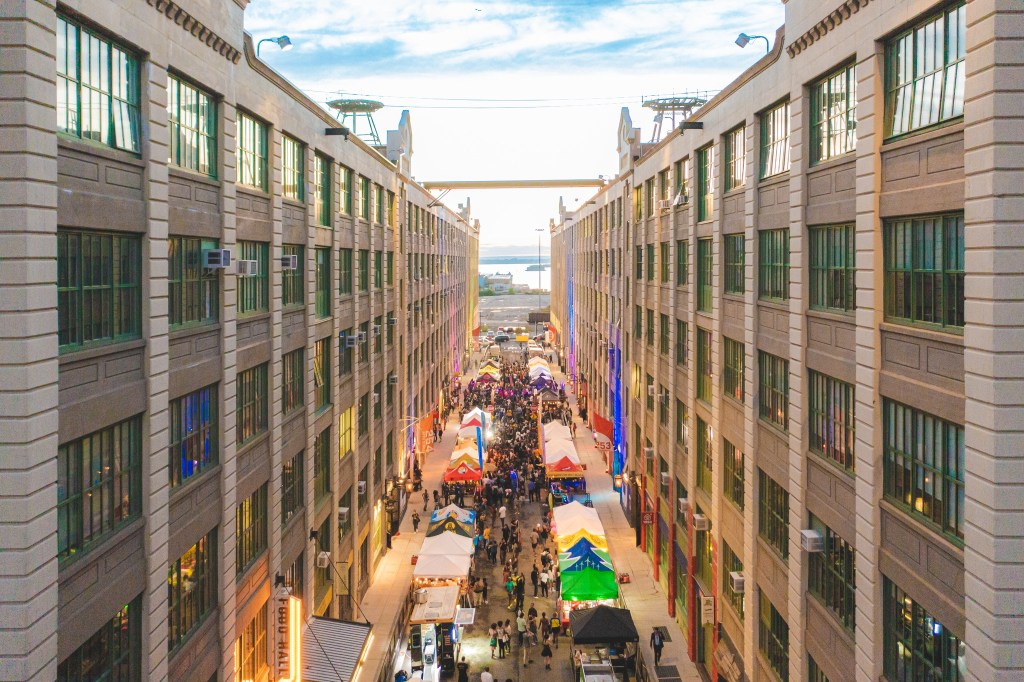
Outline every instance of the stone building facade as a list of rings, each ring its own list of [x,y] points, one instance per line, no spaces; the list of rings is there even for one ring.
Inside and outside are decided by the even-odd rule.
[[[417,454],[415,431],[442,406],[451,375],[466,361],[474,321],[479,225],[440,204],[409,176],[409,149],[393,160],[342,130],[333,116],[260,61],[242,23],[247,0],[70,0],[15,0],[0,8],[2,73],[0,169],[3,331],[0,336],[0,679],[241,679],[268,680],[268,598],[279,581],[302,598],[304,614],[350,618],[388,545],[392,524],[405,508],[405,485]],[[318,569],[316,558],[328,550],[333,566]]]
[[[607,466],[667,597],[666,609],[687,633],[687,654],[710,679],[871,681],[882,679],[1011,680],[1024,676],[1024,633],[1020,626],[1024,539],[1020,433],[1024,395],[1020,366],[1024,309],[1020,120],[1011,102],[1021,99],[1024,16],[1018,3],[995,0],[938,3],[926,0],[790,0],[771,51],[658,144],[644,145],[625,110],[619,130],[620,175],[552,229],[552,315],[579,395],[585,395],[592,421],[614,425]]]

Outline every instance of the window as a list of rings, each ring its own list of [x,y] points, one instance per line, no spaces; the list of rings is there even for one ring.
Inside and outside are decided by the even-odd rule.
[[[760,231],[758,234],[759,242],[758,259],[759,263],[758,282],[758,294],[760,298],[782,302],[789,299],[789,230],[785,229]]]
[[[314,409],[319,410],[331,404],[331,337],[326,337],[315,342],[314,347],[314,357],[313,362],[315,397]]]
[[[298,201],[305,201],[305,167],[304,144],[286,135],[282,135],[282,197]]]
[[[830,682],[828,677],[823,673],[814,659],[808,654],[808,676],[809,682]]]
[[[670,253],[670,246],[669,242],[665,241],[660,243],[660,279],[661,283],[666,284],[670,281],[670,268],[671,264]]]
[[[897,136],[962,116],[964,104],[966,39],[967,28],[966,3],[962,1],[926,18],[888,42],[886,56],[886,134],[892,136]]]
[[[115,43],[77,24],[69,18],[57,15],[57,128],[58,132],[136,153],[140,150],[139,93],[140,64],[137,57]]]
[[[743,294],[745,287],[745,238],[743,233],[724,235],[723,239],[725,248],[724,279],[725,294]]]
[[[788,682],[789,677],[788,658],[789,632],[787,623],[768,598],[759,589],[759,616],[758,639],[759,650],[770,667],[779,677],[782,682]]]
[[[208,386],[169,402],[170,419],[169,448],[169,471],[171,487],[176,487],[192,477],[204,472],[217,463],[217,411],[218,399],[216,386]]]
[[[723,337],[723,349],[724,359],[723,382],[724,394],[742,403],[744,402],[744,379],[745,349],[743,344],[727,337]]]
[[[178,646],[202,623],[204,618],[218,603],[216,560],[217,545],[216,540],[216,530],[212,530],[170,565],[168,572],[168,650],[172,651]]]
[[[371,206],[371,184],[368,178],[361,176],[359,177],[360,189],[360,197],[359,218],[366,220],[370,220]]]
[[[810,105],[811,165],[852,152],[856,149],[857,99],[856,68],[854,64],[848,64],[832,72],[810,87]]]
[[[343,458],[354,451],[355,442],[353,433],[354,421],[354,408],[350,407],[339,414],[339,458]]]
[[[331,251],[329,247],[316,247],[315,252],[316,269],[315,274],[315,313],[318,318],[326,318],[331,316],[332,299],[331,294]]]
[[[383,286],[383,251],[374,251],[374,289],[381,289]]]
[[[358,433],[359,439],[369,434],[369,398],[368,393],[364,393],[359,397],[358,412]]]
[[[218,292],[218,279],[216,272],[203,267],[203,251],[217,248],[217,241],[171,236],[168,240],[168,311],[169,323],[172,330],[193,325],[212,323],[217,322],[219,301]]]
[[[962,214],[922,217],[886,222],[884,227],[885,291],[885,313],[887,318],[909,324],[920,324],[945,328],[962,328],[964,324],[964,285],[965,271],[964,218]]]
[[[240,575],[260,556],[267,546],[267,485],[265,482],[260,488],[236,506],[236,575]]]
[[[238,145],[236,155],[236,160],[238,168],[237,176],[239,184],[266,191],[268,187],[268,132],[266,124],[251,117],[243,112],[239,112],[237,122]]]
[[[332,165],[329,159],[320,154],[314,154],[314,195],[316,223],[321,226],[330,227],[332,223]]]
[[[61,351],[77,350],[85,346],[139,337],[141,330],[141,296],[140,291],[141,241],[137,236],[65,230],[57,230],[58,336]]]
[[[238,287],[237,310],[240,315],[251,313],[265,312],[269,310],[269,278],[268,274],[269,244],[264,242],[238,241],[241,260],[255,261],[257,265],[257,275],[238,277]]]
[[[745,478],[744,467],[744,454],[727,440],[723,440],[723,460],[724,464],[723,475],[723,484],[725,497],[734,503],[741,511],[744,507],[744,482]]]
[[[670,344],[670,332],[669,319],[668,315],[660,314],[659,322],[660,324],[660,337],[659,341],[660,345],[660,353],[668,355]]]
[[[946,627],[888,578],[883,575],[883,668],[885,677],[893,682],[916,682],[920,680],[941,680],[945,682],[962,682],[965,678],[961,673],[962,657],[960,640]]]
[[[643,279],[643,246],[638,244],[635,248],[635,278],[638,282]]]
[[[710,145],[697,151],[697,166],[698,176],[697,180],[698,204],[697,209],[698,221],[709,220],[713,216],[714,194],[713,179],[714,157],[714,147]]]
[[[697,277],[697,310],[704,312],[711,312],[713,303],[713,246],[711,238],[697,239],[697,264],[698,268]]]
[[[374,354],[381,354],[383,347],[383,329],[384,323],[383,316],[377,315],[374,319],[374,327],[373,331],[374,343]]]
[[[174,74],[168,74],[169,163],[179,167],[212,177],[217,175],[217,104],[209,94]]]
[[[684,240],[676,240],[676,286],[686,286],[688,283],[688,242]]]
[[[297,267],[293,270],[283,269],[282,274],[282,306],[302,306],[306,304],[305,296],[304,257],[304,246],[285,243],[282,247],[282,256],[296,256]]]
[[[369,280],[370,258],[370,251],[363,249],[359,251],[359,291],[364,292],[369,290]]]
[[[652,217],[655,213],[655,183],[654,178],[648,178],[644,184],[644,212],[646,217]]]
[[[731,586],[730,573],[737,572],[742,574],[743,570],[743,564],[732,550],[728,543],[722,540],[722,561],[724,569],[722,573],[722,593],[726,602],[730,604],[735,610],[741,622],[744,617],[744,610],[743,593],[734,591]]]
[[[842,311],[851,311],[855,309],[855,264],[854,225],[849,225],[809,227],[810,302],[811,308]]]
[[[695,531],[695,548],[696,576],[707,590],[700,590],[709,594],[713,591],[714,584],[713,567],[715,561],[715,555],[710,526],[708,531]],[[698,505],[695,509],[697,514],[706,515],[704,509]]]
[[[253,680],[262,679],[266,676],[268,668],[266,638],[267,640],[267,603],[256,612],[251,621],[243,627],[240,634],[235,643],[234,662],[234,680]]]
[[[812,514],[810,518],[810,528],[820,533],[824,541],[824,552],[809,553],[808,586],[809,592],[819,599],[822,604],[831,611],[848,630],[853,631],[855,623],[855,551],[853,547]]]
[[[646,408],[649,410],[653,410],[654,406],[654,382],[653,378],[650,374],[646,374],[646,381],[645,385],[646,393]]]
[[[323,567],[316,566],[314,569],[314,603],[320,603],[323,597],[333,586],[333,579],[331,566]],[[328,516],[320,526],[317,539],[317,551],[330,553],[332,549],[332,541],[330,531],[330,517]]]
[[[960,544],[964,536],[964,427],[888,399],[883,399],[884,479],[884,495],[891,501],[911,515],[933,524]]]
[[[140,678],[137,672],[133,672],[132,660],[134,651],[138,653],[138,615],[141,611],[141,598],[136,598],[133,602],[122,607],[110,620],[106,622],[79,647],[60,663],[57,670],[57,682],[81,682],[94,680],[106,682],[126,682]]]
[[[646,247],[647,273],[647,281],[654,281],[655,271],[655,251],[654,244],[647,244]]]
[[[677,443],[684,446],[684,452],[688,451],[688,427],[687,425],[688,415],[685,404],[680,399],[675,399],[675,439]]]
[[[353,250],[349,248],[340,248],[339,269],[339,293],[345,295],[353,293]]]
[[[759,416],[784,429],[788,429],[788,361],[763,351],[759,351]]]
[[[675,357],[676,364],[680,366],[685,366],[688,358],[688,350],[687,323],[681,320],[676,320]]]
[[[373,186],[374,202],[374,222],[382,225],[384,222],[384,207],[385,197],[383,188],[381,186],[374,184]]]
[[[346,215],[352,216],[353,212],[353,171],[342,165],[339,169],[339,179],[341,193],[339,210]]]
[[[282,414],[287,415],[304,405],[305,385],[305,369],[304,347],[282,355]]]
[[[239,372],[237,376],[236,399],[236,440],[239,446],[267,430],[267,397],[268,393],[267,374],[267,363]]]
[[[744,127],[741,126],[725,134],[724,141],[725,191],[727,192],[743,186],[745,178],[745,152]]]
[[[648,346],[652,346],[654,342],[654,311],[650,309],[646,309],[646,317],[647,327],[646,341]]]
[[[790,169],[790,146],[789,142],[790,126],[790,105],[788,101],[762,113],[760,120],[760,138],[761,144],[760,167],[760,177],[765,178],[784,173]]]
[[[58,502],[58,559],[64,560],[75,556],[119,528],[139,514],[141,498],[141,482],[142,418],[137,416],[92,433],[79,439],[60,446],[58,450]]]
[[[759,480],[759,512],[758,519],[760,536],[771,546],[781,554],[782,558],[788,558],[788,539],[789,493],[773,479],[759,468],[758,472]]]
[[[364,322],[360,324],[359,331],[360,336],[359,349],[359,358],[361,362],[368,362],[369,358],[369,322]]]
[[[340,341],[339,354],[339,375],[344,376],[351,374],[353,370],[354,360],[354,349],[348,345],[348,339],[354,338],[354,329],[350,327],[343,330],[339,336]]]
[[[689,159],[688,157],[675,162],[673,171],[675,186],[675,196],[681,205],[689,203]]]
[[[710,404],[712,393],[712,366],[711,343],[711,332],[697,327],[697,356],[696,360],[698,373],[696,390],[698,399]]]
[[[809,407],[810,411],[809,444],[811,450],[849,471],[853,473],[855,464],[854,454],[855,432],[855,390],[853,385],[811,370],[809,374]]]
[[[314,465],[314,490],[315,500],[319,501],[330,494],[332,485],[330,438],[330,427],[328,427],[315,436],[313,453]]]
[[[697,485],[710,495],[712,490],[713,456],[712,429],[698,415],[697,420]]]
[[[394,280],[394,251],[387,251],[386,270],[386,283],[388,287],[392,287]]]
[[[281,522],[283,526],[304,507],[304,450],[301,450],[292,457],[282,462],[281,497],[282,517]]]

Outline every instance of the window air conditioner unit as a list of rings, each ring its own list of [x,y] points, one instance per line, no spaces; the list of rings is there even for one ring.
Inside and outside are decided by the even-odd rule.
[[[255,276],[259,274],[258,260],[237,260],[237,274],[240,276]]]
[[[379,325],[373,325],[373,335],[376,336],[380,336],[381,332],[381,326]]]
[[[824,551],[824,539],[821,533],[810,529],[800,530],[801,539],[800,540],[802,549],[810,553],[818,553]]]
[[[374,392],[373,396],[374,398],[374,402],[375,404],[380,402],[380,397],[381,397],[379,392]]]
[[[388,376],[388,383],[391,385],[396,385],[399,383],[399,379],[397,375],[393,374],[392,374]]]
[[[653,397],[656,393],[656,388],[652,385],[651,385],[647,387],[648,391],[648,395]]]
[[[710,530],[710,522],[706,515],[697,513],[693,515],[693,519],[694,529],[697,531],[706,531]]]
[[[339,525],[346,525],[349,520],[350,509],[347,507],[339,507],[338,512],[338,521]]]
[[[322,569],[330,567],[331,559],[330,552],[326,551],[322,551],[317,554],[316,563],[317,567]]]
[[[358,338],[358,342],[361,343],[365,343],[367,338],[367,336],[366,332],[360,331],[357,336]]]
[[[743,572],[733,571],[729,573],[729,586],[731,591],[737,594],[744,594],[745,581]]]
[[[658,209],[662,211],[667,210],[672,207],[672,200],[658,200]]]
[[[670,480],[669,474],[666,472],[662,472],[660,475],[661,485],[667,488],[668,484],[669,484]]]
[[[678,497],[677,500],[677,508],[679,513],[684,515],[689,512],[689,508],[688,497]]]
[[[391,326],[395,326],[397,323],[397,318],[393,316],[388,318],[388,325]]]
[[[358,340],[356,336],[345,336],[344,339],[346,348],[353,348],[357,346]]]
[[[297,270],[298,266],[298,256],[293,254],[294,255],[285,255],[281,256],[280,260],[281,264],[283,270]]]
[[[232,252],[228,249],[211,249],[203,251],[203,266],[208,269],[224,269],[230,267],[232,260]]]
[[[644,450],[644,454],[646,459],[653,459],[654,455],[654,451],[653,447],[645,447]]]
[[[367,482],[362,480],[357,482],[357,491],[360,496],[365,495],[367,487]]]
[[[672,206],[680,206],[686,203],[687,198],[681,190],[675,197],[672,202]]]

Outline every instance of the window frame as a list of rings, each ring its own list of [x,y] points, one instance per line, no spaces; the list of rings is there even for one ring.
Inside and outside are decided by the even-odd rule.
[[[957,212],[884,220],[883,225],[884,288],[884,311],[886,320],[899,324],[929,328],[961,335],[965,320],[965,221],[963,212]],[[919,291],[919,285],[930,281],[931,296]],[[940,268],[926,268],[924,262],[941,263]],[[941,256],[935,248],[925,250],[925,242],[941,249]],[[931,312],[922,314],[923,307],[928,307]],[[905,267],[897,269],[896,262]],[[947,267],[951,260],[954,267]],[[950,298],[954,307],[950,310]],[[903,239],[897,231],[904,233]],[[937,239],[933,236],[940,231]],[[933,237],[927,240],[928,233]]]
[[[332,380],[331,368],[332,336],[327,336],[315,341],[314,346],[313,371],[314,385],[314,410],[318,413],[330,407],[332,403]]]
[[[788,682],[789,676],[789,629],[788,624],[768,597],[759,588],[758,593],[759,600],[758,617],[758,650],[771,670],[779,677],[782,682]]]
[[[710,144],[697,150],[697,167],[698,171],[697,184],[697,221],[701,222],[712,219],[714,215],[714,145]]]
[[[697,239],[697,311],[710,313],[713,308],[714,293],[713,288],[714,272],[713,267],[714,259],[713,238],[707,237]]]
[[[725,193],[741,188],[745,185],[746,160],[745,147],[745,123],[726,132],[723,136],[724,167],[726,171],[723,180]]]
[[[174,71],[168,71],[168,163],[174,167],[216,179],[218,175],[218,102],[214,95]],[[188,104],[182,105],[183,93],[186,100],[194,103],[195,113],[190,112],[183,116],[183,110],[188,110]],[[191,144],[183,143],[185,137],[193,138]],[[186,152],[190,147],[194,153]]]
[[[761,180],[775,177],[789,171],[791,167],[790,148],[789,140],[790,134],[790,101],[786,100],[762,112],[759,116],[760,141],[759,176]]]
[[[269,125],[260,119],[239,109],[237,116],[236,131],[237,147],[236,151],[237,177],[237,184],[264,192],[268,192],[269,184]]]
[[[789,400],[789,360],[758,349],[759,405],[759,418],[771,424],[776,427],[788,432]]]
[[[255,260],[258,265],[258,275],[240,277],[237,287],[237,300],[236,306],[239,317],[269,313],[269,291],[270,287],[269,266],[269,243],[260,241],[239,240],[238,249],[241,256],[238,260]]]
[[[723,343],[722,377],[723,385],[723,395],[735,400],[743,405],[745,401],[745,345],[726,336],[722,335]]]
[[[315,214],[314,219],[319,227],[333,228],[333,161],[328,157],[318,152],[314,152],[314,208]]]
[[[314,310],[316,318],[323,319],[331,317],[333,312],[333,304],[332,291],[333,293],[331,266],[333,258],[330,247],[315,247],[314,251],[315,259],[315,283]]]
[[[305,452],[304,448],[291,457],[282,461],[281,492],[281,527],[286,526],[290,520],[298,516],[303,516],[299,513],[305,506],[304,482],[305,466]]]
[[[174,235],[168,237],[168,321],[170,330],[174,330],[218,323],[219,319],[219,278],[215,271],[203,267],[203,254],[206,250],[218,248],[218,241],[197,237]],[[189,310],[205,311],[209,314],[189,314]]]
[[[173,652],[181,647],[218,606],[217,573],[217,555],[219,548],[216,539],[216,527],[201,538],[172,563],[168,570],[168,651]],[[194,565],[187,575],[183,575],[183,564],[192,552]],[[187,576],[188,585],[184,585]]]
[[[288,415],[303,407],[305,403],[306,366],[305,357],[305,347],[301,347],[282,355],[282,415]]]
[[[712,344],[712,332],[698,326],[696,331],[697,335],[696,363],[697,367],[696,399],[711,405],[713,393],[712,380],[713,371]]]
[[[741,233],[722,235],[724,256],[723,262],[724,276],[724,294],[741,295],[745,293],[745,235]]]
[[[236,577],[244,574],[268,548],[268,483],[264,483],[255,491],[236,505]]]
[[[281,134],[281,194],[282,198],[298,202],[305,202],[306,194],[305,182],[306,178],[305,168],[306,148],[304,143],[287,134]]]
[[[855,600],[856,590],[855,549],[832,529],[813,514],[809,514],[809,528],[821,534],[825,549],[821,552],[809,553],[808,576],[808,593],[815,597],[848,632],[855,631]]]
[[[790,299],[790,236],[788,227],[779,229],[763,230],[758,231],[758,299],[782,304]]]
[[[293,307],[301,307],[306,305],[305,290],[305,245],[284,243],[282,247],[282,256],[296,255],[297,265],[296,270],[282,270],[282,282],[281,299],[282,307],[288,308]]]
[[[823,459],[851,474],[855,472],[856,425],[855,412],[856,403],[855,386],[815,370],[808,370],[808,448]]]
[[[812,226],[808,228],[809,246],[809,304],[811,309],[833,311],[844,313],[853,312],[856,308],[856,288],[855,277],[856,273],[855,228],[853,224]]]
[[[168,434],[169,484],[172,489],[185,485],[219,464],[219,405],[217,384],[212,384],[170,400],[168,405],[169,423]],[[190,473],[185,473],[185,461],[194,462],[194,467]],[[188,457],[189,451],[200,456],[193,458]]]
[[[957,661],[961,641],[946,627],[929,613],[892,580],[883,574],[882,597],[883,621],[883,676],[893,682],[910,682],[923,679],[937,668],[941,669],[943,682],[964,682],[956,665],[946,667],[947,660]],[[901,666],[897,660],[901,649],[906,653]],[[907,610],[908,605],[911,612],[908,617]],[[929,660],[928,651],[933,654]]]
[[[855,152],[857,140],[857,92],[856,63],[851,61],[839,66],[809,86],[810,144],[810,158],[811,166]],[[843,103],[839,107],[828,108],[828,102],[839,101],[836,94],[841,89],[844,94]]]
[[[236,379],[236,443],[241,446],[259,437],[268,431],[268,363],[263,363],[237,373]]]
[[[789,553],[789,492],[762,469],[758,466],[758,536],[784,560],[788,559]]]

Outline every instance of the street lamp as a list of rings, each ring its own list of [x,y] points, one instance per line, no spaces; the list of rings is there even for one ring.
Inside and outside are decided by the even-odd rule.
[[[769,40],[765,36],[757,35],[751,35],[741,32],[736,39],[735,42],[740,48],[745,48],[751,40],[760,39],[765,41],[766,45],[766,54],[771,51]]]
[[[292,49],[292,43],[290,39],[286,34],[275,38],[269,38],[258,41],[257,46],[257,57],[259,54],[260,46],[265,42],[273,42],[277,44],[283,52]]]

